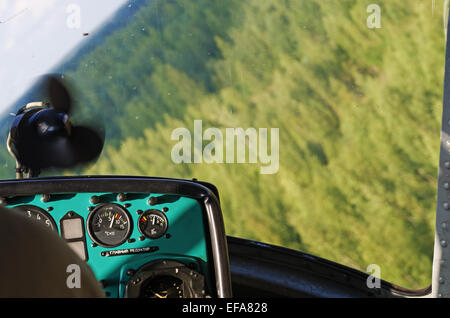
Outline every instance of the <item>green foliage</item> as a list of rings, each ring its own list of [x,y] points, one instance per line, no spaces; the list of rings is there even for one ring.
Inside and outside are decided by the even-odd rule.
[[[364,271],[369,264],[380,264],[382,279],[410,288],[422,288],[430,283],[434,232],[434,219],[444,67],[444,40],[440,0],[433,14],[431,4],[418,0],[380,0],[382,29],[369,29],[366,25],[368,1],[345,0],[327,1],[320,0],[176,1],[150,1],[127,26],[113,33],[105,42],[83,58],[75,71],[68,74],[76,82],[82,96],[79,101],[87,112],[81,116],[100,115],[105,119],[108,136],[108,146],[98,163],[86,170],[90,174],[120,174],[194,178],[214,182],[221,194],[227,234],[299,249]],[[257,164],[173,164],[170,151],[176,142],[170,139],[173,129],[183,126],[193,131],[193,122],[196,118],[203,120],[203,127],[280,128],[280,169],[275,175],[261,175]]]
[[[207,35],[214,38],[220,58],[213,59],[200,68],[187,69],[168,62],[138,73],[140,85],[148,85],[149,93],[130,100],[126,107],[131,116],[143,115],[148,128],[138,137],[136,121],[121,122],[122,131],[134,132],[133,138],[128,138],[117,148],[109,147],[102,160],[87,172],[167,176],[189,178],[194,177],[215,183],[221,191],[227,233],[234,235],[300,249],[363,270],[371,263],[382,265],[382,278],[407,287],[420,288],[430,283],[434,232],[434,217],[444,56],[444,39],[438,11],[434,18],[426,3],[419,1],[381,1],[383,29],[371,30],[366,25],[368,1],[266,1],[244,1],[239,11],[242,16],[232,22],[226,35],[215,33],[224,26],[211,22]],[[170,139],[172,129],[185,126],[192,131],[194,119],[203,119],[203,127],[280,127],[280,171],[274,175],[260,175],[259,166],[228,164],[174,165],[169,154],[175,142]],[[172,52],[202,52],[200,44],[182,43]],[[144,47],[134,45],[129,59],[140,65],[137,55]],[[164,92],[177,90],[177,96],[166,97]],[[208,86],[204,78],[213,79],[214,87]],[[172,27],[168,25],[159,30],[164,34]],[[154,115],[152,108],[161,111]]]

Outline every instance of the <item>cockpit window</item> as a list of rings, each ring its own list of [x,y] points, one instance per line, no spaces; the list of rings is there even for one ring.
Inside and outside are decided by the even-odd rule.
[[[93,164],[62,171],[43,171],[42,176],[60,174],[140,175],[204,180],[215,184],[219,190],[228,235],[270,243],[310,253],[366,272],[374,264],[379,267],[382,279],[412,289],[425,287],[431,283],[438,156],[444,70],[446,1],[390,0],[351,1],[291,0],[200,0],[196,1],[164,0],[128,1],[123,0],[0,1],[0,143],[4,145],[15,112],[24,105],[44,98],[33,82],[42,74],[57,74],[69,82],[76,104],[73,121],[84,120],[105,128],[105,147],[99,159]],[[3,146],[0,150],[0,178],[15,178],[15,163]]]

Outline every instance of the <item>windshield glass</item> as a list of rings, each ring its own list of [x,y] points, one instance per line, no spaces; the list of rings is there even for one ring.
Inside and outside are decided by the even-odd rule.
[[[197,179],[215,184],[219,189],[227,234],[301,250],[364,271],[372,264],[380,266],[382,279],[409,288],[422,288],[430,285],[434,236],[435,205],[444,66],[445,40],[443,16],[446,1],[394,0],[377,1],[265,0],[132,1],[118,0],[35,1],[1,0],[0,5],[0,101],[0,143],[4,145],[15,113],[20,107],[43,98],[32,85],[39,75],[54,73],[69,81],[76,103],[73,119],[104,127],[106,134],[104,151],[94,164],[60,172],[66,174],[138,175]],[[15,178],[15,164],[4,146],[0,150],[0,178]],[[55,175],[56,171],[44,171],[42,176]]]

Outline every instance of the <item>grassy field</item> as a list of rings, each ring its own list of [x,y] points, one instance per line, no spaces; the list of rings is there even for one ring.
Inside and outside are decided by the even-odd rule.
[[[67,71],[78,87],[84,111],[80,117],[99,116],[105,120],[108,137],[107,148],[98,162],[82,173],[93,174],[122,174],[193,178],[213,182],[221,194],[227,234],[280,245],[314,254],[364,271],[369,264],[380,264],[382,278],[407,288],[422,288],[430,284],[434,234],[434,220],[444,68],[445,43],[442,19],[443,1],[408,0],[377,0],[381,10],[381,29],[368,29],[366,8],[374,1],[357,0],[303,0],[281,1],[257,0],[239,1],[201,0],[194,2],[154,0],[141,8],[132,22],[107,37],[103,44],[86,53],[76,67]],[[170,153],[176,142],[171,139],[172,130],[183,126],[192,131],[194,120],[203,120],[203,127],[279,128],[280,169],[275,175],[262,175],[256,164],[173,164]]]

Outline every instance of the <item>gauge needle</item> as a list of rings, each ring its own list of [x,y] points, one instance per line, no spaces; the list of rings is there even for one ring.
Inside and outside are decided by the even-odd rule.
[[[154,295],[158,298],[167,298],[168,296],[167,292],[164,293],[167,295],[162,295],[155,292],[154,291]]]
[[[114,217],[113,217],[110,224],[109,228],[113,228],[112,227],[114,221]]]

